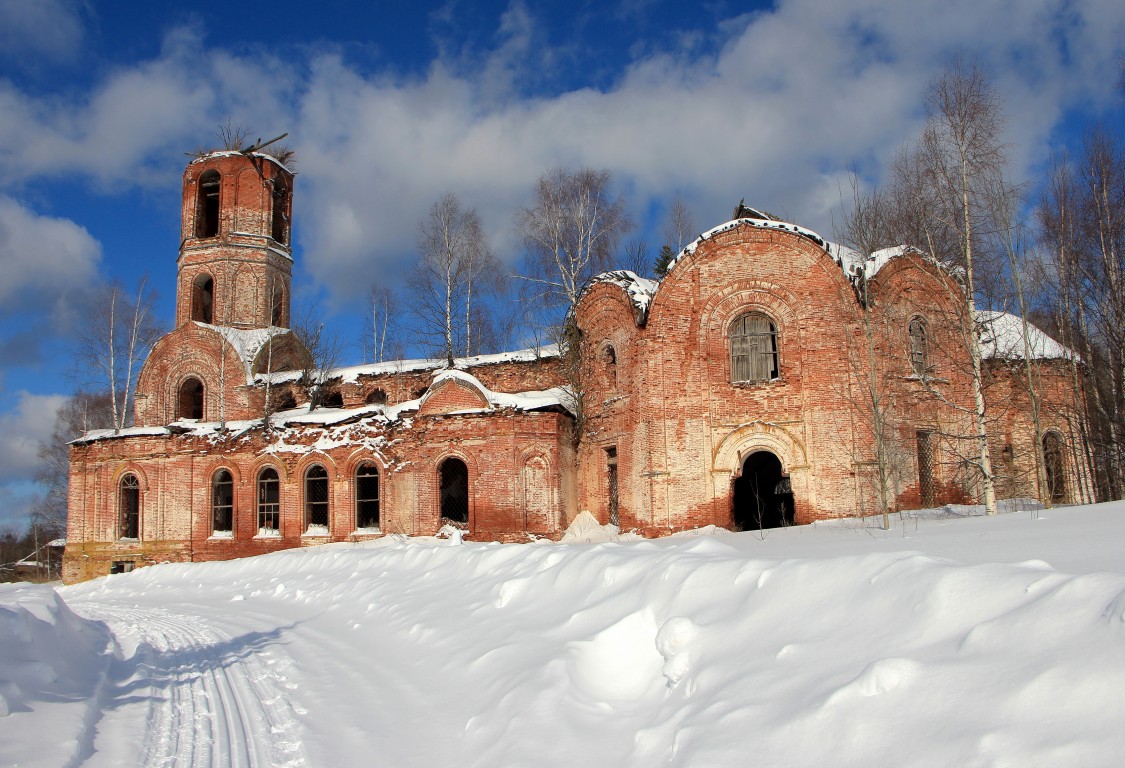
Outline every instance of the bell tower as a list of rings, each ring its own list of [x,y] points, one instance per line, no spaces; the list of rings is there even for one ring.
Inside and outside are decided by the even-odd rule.
[[[245,151],[226,150],[209,153],[190,161],[183,174],[181,242],[178,259],[176,327],[192,321],[239,328],[287,327],[290,321],[291,245],[291,224],[293,173],[274,157],[260,150],[265,146],[258,144]]]

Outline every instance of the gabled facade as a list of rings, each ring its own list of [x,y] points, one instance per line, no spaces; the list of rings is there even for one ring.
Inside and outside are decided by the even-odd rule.
[[[756,529],[878,511],[881,484],[893,509],[972,501],[978,492],[966,462],[971,394],[964,337],[979,325],[960,316],[960,285],[908,248],[861,257],[797,227],[745,208],[685,249],[659,284],[626,272],[610,272],[590,282],[573,312],[581,337],[581,376],[568,382],[554,349],[460,359],[451,370],[439,361],[401,361],[339,370],[328,383],[327,407],[310,410],[300,380],[310,355],[288,330],[292,259],[289,243],[293,174],[265,153],[223,152],[199,158],[185,170],[175,329],[156,344],[140,375],[134,427],[86,434],[72,445],[65,580],[73,581],[156,562],[225,559],[332,541],[354,541],[391,534],[430,535],[451,524],[475,539],[513,541],[560,536],[579,511],[652,536],[705,525]],[[1038,473],[1055,503],[1090,501],[1087,464],[1075,450],[1081,425],[1072,385],[1079,366],[1039,333],[1040,352],[1013,358],[994,344],[988,364],[998,486],[1008,496],[1036,496]],[[1023,384],[1030,363],[1043,394],[1044,443],[1037,447]]]

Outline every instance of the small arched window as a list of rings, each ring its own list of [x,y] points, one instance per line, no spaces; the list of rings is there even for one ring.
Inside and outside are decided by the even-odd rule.
[[[287,243],[289,217],[288,213],[289,197],[289,192],[284,180],[280,177],[274,180],[272,198],[272,219],[271,234],[273,239],[279,243],[283,244]]]
[[[355,481],[356,505],[356,529],[378,529],[380,525],[379,480],[379,472],[376,465],[369,463],[364,463],[357,468]]]
[[[326,408],[341,408],[344,406],[343,395],[339,390],[331,389],[323,393],[320,404]]]
[[[305,472],[305,522],[307,531],[315,527],[325,529],[317,532],[327,532],[329,518],[328,481],[328,474],[326,469],[319,465],[314,465]]]
[[[1044,466],[1048,493],[1051,503],[1062,503],[1066,497],[1064,446],[1062,437],[1057,432],[1051,431],[1044,434],[1042,443]]]
[[[908,329],[910,362],[913,375],[920,377],[925,376],[929,367],[928,352],[928,334],[925,322],[921,317],[914,317],[909,322]]]
[[[213,305],[214,283],[210,276],[204,273],[197,276],[193,282],[191,313],[192,320],[210,324],[213,320]]]
[[[779,355],[777,326],[770,317],[761,313],[753,312],[742,315],[732,324],[730,331],[731,381],[737,383],[770,381],[779,377]]]
[[[139,539],[140,490],[139,481],[134,474],[129,473],[123,476],[119,485],[119,525],[120,539]]]
[[[212,532],[218,534],[229,533],[233,531],[234,484],[232,474],[227,470],[219,470],[212,478]]]
[[[607,384],[610,389],[616,389],[617,385],[617,358],[615,350],[611,344],[606,344],[602,352],[602,361],[606,376]]]
[[[274,534],[279,531],[279,476],[276,470],[272,468],[266,468],[258,475],[257,490],[257,511],[259,534],[266,535]]]
[[[366,399],[367,404],[387,404],[387,396],[386,391],[380,388],[376,388],[369,393]]]
[[[457,458],[448,458],[442,464],[440,470],[440,494],[441,516],[453,522],[467,524],[468,520],[469,497],[468,492],[468,474],[467,467],[464,462]]]
[[[204,406],[204,388],[202,383],[198,378],[192,377],[185,380],[180,386],[178,399],[177,418],[198,420],[203,418]]]
[[[196,219],[195,236],[202,238],[214,237],[218,234],[219,226],[220,197],[221,179],[220,174],[214,170],[209,170],[202,174],[199,181]]]

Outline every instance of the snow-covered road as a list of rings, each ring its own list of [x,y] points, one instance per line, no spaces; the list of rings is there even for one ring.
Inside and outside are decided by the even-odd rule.
[[[88,766],[287,766],[294,768],[308,764],[299,739],[299,695],[290,674],[291,661],[276,640],[279,630],[234,635],[206,623],[199,617],[163,609],[127,607],[110,603],[78,601],[72,606],[80,615],[107,623],[117,642],[121,657],[110,666],[111,684],[103,690],[102,716],[97,725]],[[137,741],[136,723],[145,723],[143,736]]]

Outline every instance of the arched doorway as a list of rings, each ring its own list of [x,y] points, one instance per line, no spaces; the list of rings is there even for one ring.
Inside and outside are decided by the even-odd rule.
[[[789,478],[783,475],[781,460],[771,452],[762,450],[751,453],[744,459],[741,475],[733,483],[733,523],[738,530],[754,530],[792,525],[794,521],[793,498]]]
[[[465,463],[459,459],[450,457],[443,462],[440,469],[440,492],[441,516],[453,522],[468,524],[468,472]]]

